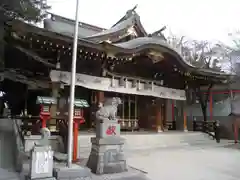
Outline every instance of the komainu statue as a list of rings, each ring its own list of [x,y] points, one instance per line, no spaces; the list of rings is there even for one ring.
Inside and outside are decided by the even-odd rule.
[[[118,120],[116,118],[118,105],[122,103],[120,98],[116,97],[114,97],[112,98],[106,99],[106,101],[104,103],[96,113],[96,120],[97,122],[95,123],[103,123],[107,121],[114,121]]]
[[[126,160],[124,156],[123,148],[125,140],[120,136],[120,125],[116,116],[117,112],[118,105],[121,104],[121,99],[117,97],[106,99],[103,105],[96,113],[96,137],[92,137],[91,140],[92,146],[90,155],[88,159],[87,166],[93,173],[100,174],[105,174],[118,173],[122,172],[127,171],[127,167]]]
[[[40,130],[41,136],[41,140],[40,138],[39,142],[35,143],[36,146],[49,146],[49,139],[51,135],[51,133],[49,129],[47,128],[43,128]]]

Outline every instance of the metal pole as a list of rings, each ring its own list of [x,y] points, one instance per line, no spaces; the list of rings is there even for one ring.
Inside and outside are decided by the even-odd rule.
[[[69,169],[72,165],[72,161],[73,145],[73,117],[74,109],[75,91],[76,67],[77,51],[78,33],[78,21],[79,11],[78,13],[79,5],[79,0],[76,0],[76,10],[75,21],[74,40],[73,45],[72,64],[71,76],[70,93],[69,112],[68,131],[68,158],[67,165]]]

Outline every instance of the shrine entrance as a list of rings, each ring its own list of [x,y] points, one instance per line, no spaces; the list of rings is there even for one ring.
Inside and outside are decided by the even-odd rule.
[[[162,131],[167,128],[168,122],[168,118],[172,118],[167,116],[171,115],[172,114],[167,111],[171,111],[171,108],[168,109],[167,106],[167,99],[157,99],[152,97],[140,96],[138,98],[138,114],[139,130],[146,131],[158,131],[157,129],[161,130]]]

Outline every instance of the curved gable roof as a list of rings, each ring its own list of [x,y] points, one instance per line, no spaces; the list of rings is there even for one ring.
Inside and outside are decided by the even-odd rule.
[[[136,6],[135,8],[131,9],[132,10],[127,11],[126,15],[122,18],[114,25],[111,28],[99,33],[94,34],[90,36],[83,38],[85,39],[94,41],[98,42],[107,41],[114,42],[118,41],[134,32],[134,34],[135,36],[140,37],[146,36],[148,35],[144,28],[143,27],[140,20],[140,17],[135,11]]]
[[[115,24],[111,27],[113,27],[117,25],[119,23],[128,19],[130,16],[135,15],[136,24],[134,25],[136,25],[135,28],[137,32],[138,30],[139,36],[147,36],[147,33],[142,24],[140,20],[140,17],[135,10],[136,10],[137,6],[136,4],[132,9],[128,10],[126,14]]]
[[[132,16],[127,19],[123,21],[122,21],[111,28],[109,29],[84,38],[85,39],[91,40],[99,42],[104,41],[108,41],[115,42],[124,37],[128,36],[130,33],[131,28],[134,26],[135,22],[135,16]]]
[[[51,17],[50,19],[45,19],[44,22],[44,28],[50,31],[62,34],[73,37],[74,33],[74,31],[75,21],[67,18],[63,17],[50,13]],[[80,38],[92,35],[103,31],[106,30],[106,29],[91,25],[83,22],[79,22],[79,32],[78,34],[79,38]]]
[[[193,66],[188,62],[184,60],[182,56],[173,48],[169,46],[169,45],[164,39],[156,37],[152,36],[154,37],[140,37],[126,42],[120,43],[110,44],[112,43],[105,42],[103,43],[107,44],[113,48],[115,48],[117,52],[121,52],[126,53],[133,54],[147,50],[155,50],[161,52],[165,52],[172,55],[183,67],[188,69],[191,72],[196,72],[197,74],[215,77],[221,78],[221,76],[228,76],[226,73],[222,72],[215,71],[210,69],[196,68],[198,67]],[[223,79],[226,77],[222,77]]]
[[[152,37],[140,37],[121,43],[111,43],[104,41],[101,43],[96,42],[87,40],[82,38],[78,40],[78,44],[87,47],[95,48],[104,51],[113,50],[116,54],[124,54],[127,56],[131,57],[135,54],[152,51],[151,50],[159,52],[164,52],[172,55],[181,65],[183,67],[189,72],[205,76],[208,76],[222,80],[226,80],[225,79],[230,76],[225,73],[215,71],[208,69],[197,68],[191,65],[183,59],[183,57],[164,40],[160,38],[154,36]],[[8,24],[12,31],[18,32],[21,34],[35,34],[41,37],[46,37],[52,39],[52,40],[57,39],[67,42],[72,42],[72,37],[49,31],[45,29],[39,28],[22,22],[16,21],[18,22],[12,22]]]

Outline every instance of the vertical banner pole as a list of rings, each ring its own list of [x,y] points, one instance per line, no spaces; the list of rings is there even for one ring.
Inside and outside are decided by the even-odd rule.
[[[77,0],[76,3],[76,10],[75,21],[74,40],[73,44],[72,63],[71,79],[70,94],[69,111],[68,132],[68,154],[67,165],[70,169],[72,165],[73,142],[73,118],[74,108],[75,90],[76,71],[77,49],[78,35],[78,34],[79,10],[79,0]]]

